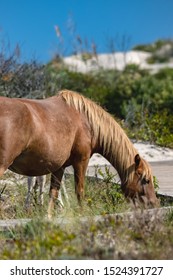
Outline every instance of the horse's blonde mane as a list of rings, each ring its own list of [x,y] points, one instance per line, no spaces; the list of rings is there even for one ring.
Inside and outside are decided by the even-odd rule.
[[[134,167],[134,156],[138,153],[124,131],[111,115],[104,110],[98,105],[89,99],[75,92],[67,90],[64,90],[58,93],[60,94],[69,106],[73,106],[77,110],[82,113],[86,116],[91,127],[93,133],[93,137],[99,141],[99,145],[103,148],[103,156],[107,158],[110,162],[117,170],[122,181],[132,181],[133,177]]]

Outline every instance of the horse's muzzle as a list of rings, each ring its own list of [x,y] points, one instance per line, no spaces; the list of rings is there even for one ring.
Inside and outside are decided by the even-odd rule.
[[[149,199],[145,196],[141,196],[140,198],[143,203],[144,204],[146,208],[156,208],[160,206],[160,202],[159,199],[155,198],[156,199]]]

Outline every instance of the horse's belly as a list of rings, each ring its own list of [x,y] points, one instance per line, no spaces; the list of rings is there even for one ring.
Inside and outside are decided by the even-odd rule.
[[[49,160],[49,159],[42,157],[34,157],[34,155],[30,156],[19,155],[21,156],[17,157],[9,168],[12,171],[16,173],[28,176],[39,176],[55,172],[57,170],[62,167],[64,162],[63,159],[56,158],[54,159]]]

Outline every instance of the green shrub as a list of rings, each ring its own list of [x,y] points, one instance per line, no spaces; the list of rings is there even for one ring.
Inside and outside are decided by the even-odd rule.
[[[169,114],[167,110],[163,110],[163,111],[152,114],[147,110],[143,112],[141,108],[139,106],[139,111],[133,111],[133,119],[128,118],[128,122],[126,122],[126,123],[128,130],[129,136],[133,138],[139,139],[153,143],[162,146],[173,148],[173,116]]]
[[[150,64],[165,63],[169,62],[170,58],[166,56],[162,55],[164,56],[162,56],[155,54],[153,55],[147,59],[147,63]]]
[[[1,254],[1,258],[6,259],[24,259],[22,260],[29,259],[57,259],[62,258],[66,256],[76,254],[76,248],[70,244],[75,237],[75,234],[63,230],[59,227],[47,221],[42,222],[39,220],[34,220],[23,227],[18,228],[13,231],[9,237],[11,240],[10,244],[7,243]]]

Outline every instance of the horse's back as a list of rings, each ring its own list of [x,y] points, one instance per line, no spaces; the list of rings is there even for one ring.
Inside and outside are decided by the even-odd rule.
[[[55,96],[42,100],[17,99],[5,98],[0,98],[0,105],[3,110],[0,114],[0,117],[5,116],[6,121],[1,130],[1,132],[6,131],[6,136],[1,137],[1,143],[4,142],[6,146],[7,154],[6,158],[11,170],[25,175],[34,176],[41,175],[53,172],[64,165],[71,164],[71,153],[79,154],[80,153],[79,149],[84,146],[87,125],[82,115],[73,108],[66,104],[61,96]],[[11,145],[11,135],[13,135],[13,142]],[[0,150],[0,156],[3,154],[2,150]]]

